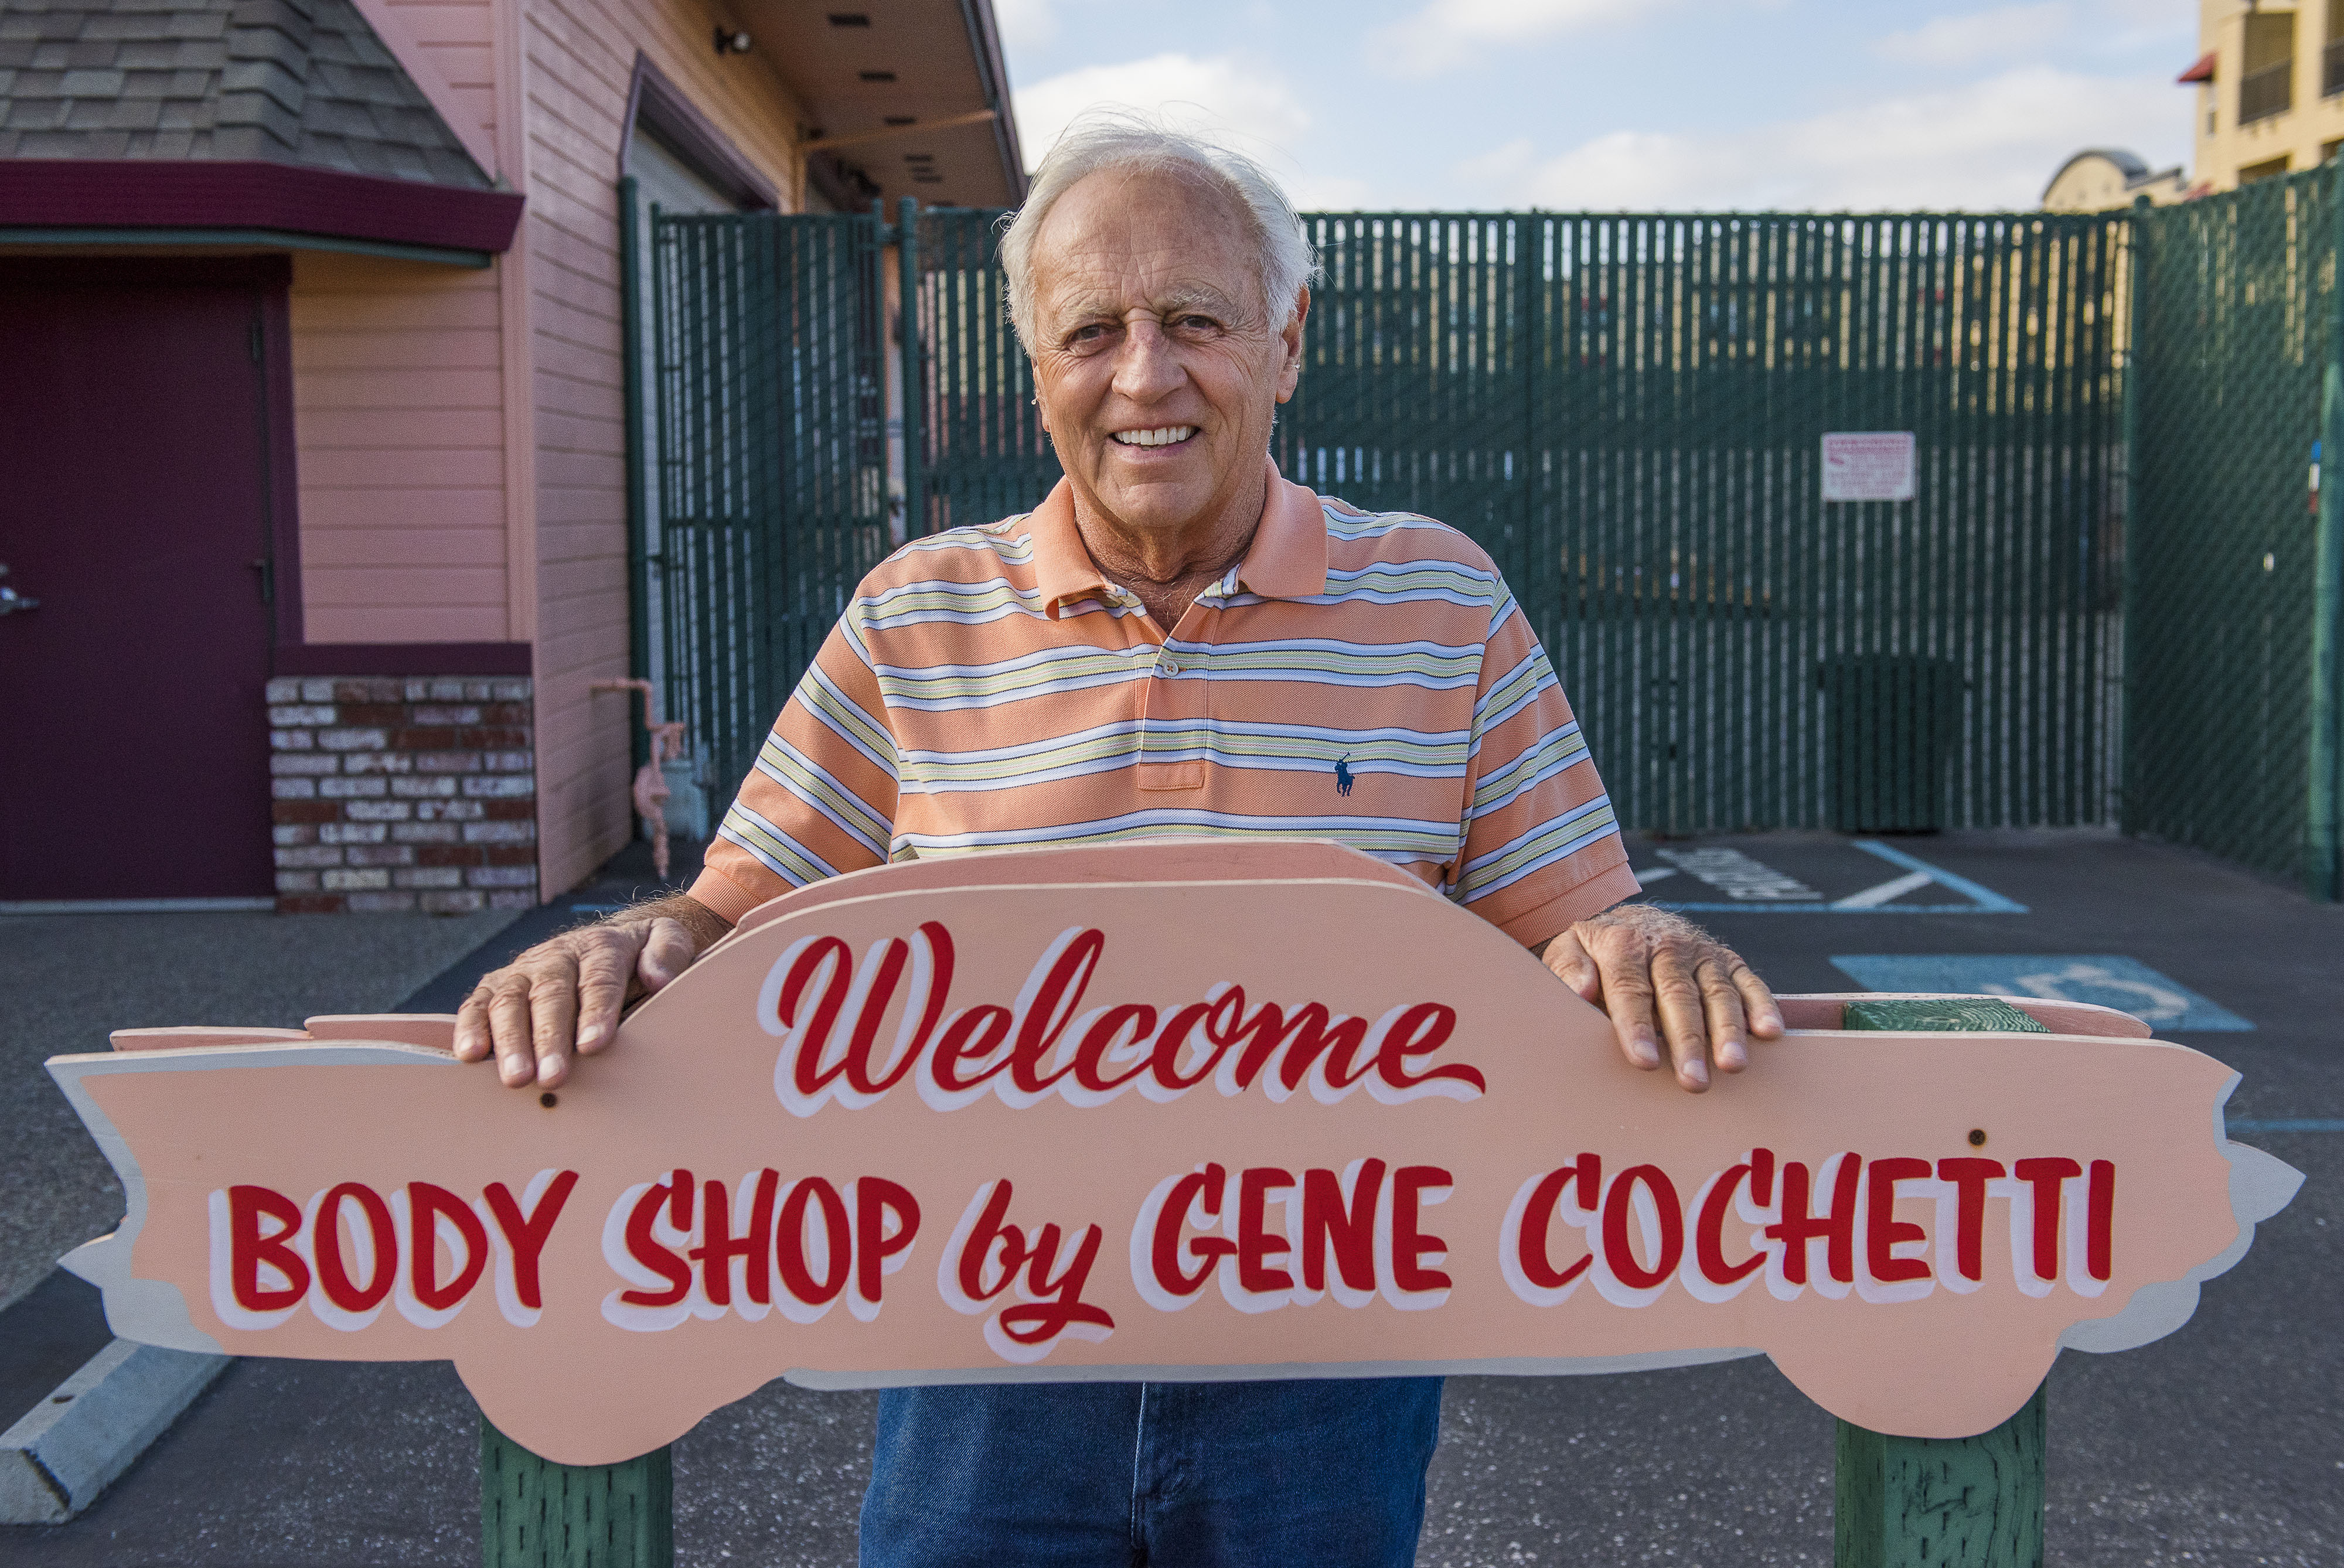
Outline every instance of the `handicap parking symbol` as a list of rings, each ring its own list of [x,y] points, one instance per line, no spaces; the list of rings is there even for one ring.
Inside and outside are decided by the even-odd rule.
[[[2158,1031],[2252,1031],[2250,1022],[2133,958],[2113,955],[1861,955],[1833,956],[1832,963],[1865,988],[1876,991],[2003,995],[2099,1005],[2131,1013]]]

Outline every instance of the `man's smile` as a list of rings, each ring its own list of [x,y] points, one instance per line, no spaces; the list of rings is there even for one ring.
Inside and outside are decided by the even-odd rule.
[[[1119,445],[1151,448],[1181,444],[1197,435],[1198,428],[1186,424],[1149,429],[1113,431],[1111,439]]]

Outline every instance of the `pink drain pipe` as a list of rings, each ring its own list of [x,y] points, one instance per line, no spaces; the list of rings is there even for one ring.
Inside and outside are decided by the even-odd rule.
[[[651,682],[642,679],[593,681],[590,689],[596,693],[633,691],[642,693],[645,727],[652,740],[649,762],[635,774],[631,794],[636,809],[651,831],[656,876],[664,883],[670,867],[669,835],[663,807],[672,792],[663,778],[662,763],[682,758],[685,724],[682,721],[662,723],[657,718],[655,692]]]

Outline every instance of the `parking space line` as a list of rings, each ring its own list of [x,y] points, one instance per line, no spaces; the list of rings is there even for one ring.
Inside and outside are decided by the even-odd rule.
[[[2229,1119],[2225,1126],[2231,1132],[2344,1132],[2344,1118],[2294,1118],[2252,1119]]]
[[[2028,914],[2029,908],[1973,881],[1915,857],[1877,840],[1852,839],[1851,846],[1904,869],[1904,875],[1834,901],[1685,901],[1652,900],[1653,906],[1678,912],[1743,913],[1925,914]],[[1969,900],[1964,903],[1899,904],[1893,901],[1933,884]],[[1674,867],[1636,872],[1640,881],[1648,883],[1676,873]]]
[[[1915,871],[1898,878],[1833,902],[1832,907],[1840,910],[1854,910],[1873,908],[1932,883],[1934,877],[1928,871]]]

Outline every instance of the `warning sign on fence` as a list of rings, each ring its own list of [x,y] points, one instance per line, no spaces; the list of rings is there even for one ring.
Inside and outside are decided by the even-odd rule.
[[[1826,501],[1910,501],[1915,496],[1915,434],[1909,431],[1884,432],[1829,432],[1822,437],[1823,499]]]

